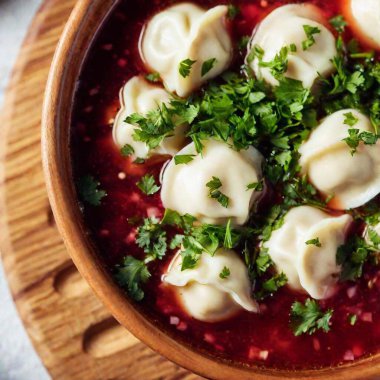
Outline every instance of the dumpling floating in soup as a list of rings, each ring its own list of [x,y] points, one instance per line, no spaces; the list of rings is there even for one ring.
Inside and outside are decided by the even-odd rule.
[[[366,145],[361,141],[354,155],[345,140],[349,138],[349,129],[355,129],[361,132],[375,132],[369,118],[358,111],[353,109],[347,109],[335,113],[325,118],[310,136],[309,140],[304,143],[299,150],[301,155],[300,162],[303,173],[308,174],[310,180],[316,188],[326,195],[334,195],[332,206],[337,209],[349,209],[362,206],[380,193],[380,142],[373,145]]]
[[[319,76],[326,77],[334,71],[334,67],[331,61],[337,54],[335,38],[326,25],[327,23],[320,9],[312,4],[290,4],[278,8],[268,15],[255,30],[250,45],[250,50],[247,59],[256,76],[275,86],[279,83],[265,63],[273,61],[283,48],[288,49],[286,77],[301,81],[305,88],[311,88]],[[252,56],[253,52],[258,46],[264,54],[261,58]]]
[[[247,268],[243,262],[234,251],[221,249],[213,256],[203,253],[195,269],[187,269],[181,272],[182,258],[180,253],[177,254],[170,265],[168,271],[163,277],[164,282],[175,287],[178,296],[186,311],[194,318],[202,321],[211,322],[215,322],[227,319],[231,317],[239,311],[243,309],[255,313],[259,311],[258,305],[251,297],[251,286],[248,274]],[[220,275],[225,271],[226,275]]]
[[[213,140],[209,140],[204,143],[202,154],[197,153],[193,142],[178,153],[178,157],[192,157],[191,161],[185,164],[176,164],[174,158],[163,171],[161,196],[164,208],[174,210],[182,215],[187,214],[194,215],[200,222],[219,224],[226,223],[230,218],[233,224],[242,225],[247,221],[251,209],[261,196],[262,192],[248,186],[259,183],[262,179],[262,156],[256,149],[252,147],[245,151],[238,152],[234,150],[225,143]]]
[[[341,268],[337,265],[336,258],[337,249],[345,242],[348,229],[352,222],[352,216],[344,215],[340,217],[332,217],[317,209],[307,206],[300,206],[289,211],[285,218],[283,226],[272,233],[270,240],[264,244],[268,251],[279,272],[284,272],[288,279],[289,286],[296,290],[307,293],[315,299],[325,299],[331,297],[334,293],[334,287],[338,281]]]
[[[183,3],[171,7],[155,15],[148,23],[141,37],[140,50],[141,57],[150,70],[159,73],[169,91],[174,92],[181,97],[186,97],[208,80],[216,77],[229,67],[232,57],[232,41],[226,26],[226,17],[228,10],[228,6],[217,6],[206,11],[198,6],[190,3]],[[188,72],[180,70],[182,64]]]
[[[144,142],[136,141],[134,137],[135,127],[130,124],[125,122],[126,118],[134,113],[145,114],[156,109],[164,104],[168,104],[171,98],[169,93],[159,86],[148,83],[142,76],[135,76],[127,82],[120,92],[120,97],[121,109],[115,119],[113,130],[113,137],[116,144],[121,148],[126,145],[130,145],[134,151],[132,157],[146,158],[150,153],[150,149]],[[154,149],[154,152],[160,154],[167,154],[174,155],[183,147],[185,140],[185,133],[186,126],[184,125],[176,128],[174,135],[164,139],[158,147]]]
[[[376,49],[380,49],[380,0],[349,0],[347,12],[348,12],[347,18],[352,20],[352,25],[353,29],[358,35],[360,37],[370,45]]]

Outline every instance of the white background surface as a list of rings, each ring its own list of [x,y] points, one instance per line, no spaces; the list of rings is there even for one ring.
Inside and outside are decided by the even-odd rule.
[[[0,380],[48,380],[49,376],[35,353],[22,325],[12,301],[1,264],[0,265]],[[5,87],[8,81],[9,75],[30,22],[39,5],[42,0],[0,0],[0,109],[1,109],[3,101]]]

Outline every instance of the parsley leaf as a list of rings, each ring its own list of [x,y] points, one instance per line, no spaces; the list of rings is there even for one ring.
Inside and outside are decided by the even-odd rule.
[[[230,275],[231,274],[230,269],[225,266],[224,267],[220,273],[219,276],[222,279],[227,279]]]
[[[357,315],[353,314],[351,314],[348,316],[348,320],[351,326],[354,326],[356,324],[357,320]]]
[[[129,295],[136,301],[141,301],[144,297],[144,292],[141,286],[147,282],[151,275],[144,261],[141,261],[131,256],[125,257],[122,265],[116,266],[115,272],[114,276],[116,280],[122,287],[126,289]]]
[[[303,25],[303,28],[305,32],[307,39],[301,43],[304,51],[307,50],[312,47],[315,43],[316,42],[314,36],[321,33],[321,31],[318,27],[314,27],[309,25]]]
[[[338,33],[342,33],[345,31],[345,27],[348,25],[343,16],[341,15],[339,15],[334,17],[329,20],[330,23]]]
[[[216,58],[212,58],[206,61],[202,64],[201,73],[202,78],[204,76],[211,71],[217,61]]]
[[[156,109],[149,112],[145,115],[133,114],[126,118],[125,122],[137,126],[134,130],[133,139],[136,141],[140,141],[146,144],[151,149],[155,148],[167,137],[171,136],[176,126],[172,118],[171,111],[166,104],[163,104]]]
[[[182,77],[185,78],[189,76],[191,71],[192,66],[197,62],[188,58],[180,62],[179,67],[179,72]]]
[[[145,163],[145,159],[138,157],[132,162],[135,164],[143,164]]]
[[[229,204],[229,198],[219,190],[222,186],[220,179],[214,176],[212,178],[206,185],[210,190],[209,193],[209,197],[217,200],[224,208],[228,208]]]
[[[174,159],[175,165],[186,164],[190,162],[194,159],[195,155],[177,155],[173,157],[175,158]]]
[[[100,206],[103,198],[107,196],[107,193],[103,190],[99,189],[100,184],[92,175],[87,175],[79,179],[78,184],[78,191],[80,196],[82,200],[94,206]]]
[[[337,264],[342,266],[341,281],[354,281],[362,277],[364,265],[368,262],[376,265],[379,263],[380,241],[380,237],[374,230],[370,229],[368,233],[371,242],[367,242],[364,238],[357,236],[350,237],[346,243],[338,248],[337,255]]]
[[[175,211],[170,209],[166,209],[165,212],[164,216],[161,221],[162,226],[163,225],[167,225],[176,226],[180,228],[186,232],[184,233],[188,233],[192,231],[193,225],[196,220],[196,218],[188,214],[182,215]]]
[[[271,296],[276,292],[282,287],[286,285],[288,281],[287,277],[284,273],[280,273],[266,280],[262,283],[260,291],[256,292],[255,293],[255,298],[258,300],[262,300],[269,296]]]
[[[124,157],[128,157],[135,153],[135,152],[134,148],[130,145],[129,144],[125,144],[121,149],[120,151],[122,156]]]
[[[155,179],[152,175],[146,174],[148,175],[144,175],[136,185],[144,194],[148,195],[152,195],[156,193],[160,190],[160,187],[156,185]]]
[[[162,81],[162,80],[159,73],[150,73],[145,76],[145,78],[149,81],[153,83],[156,83]]]
[[[271,72],[271,73],[276,79],[280,79],[287,70],[288,68],[288,60],[289,48],[285,46],[278,52],[272,61],[264,62],[263,59],[263,50],[258,50],[259,54],[256,50],[256,57],[257,55],[258,53],[259,60],[259,65],[260,67],[269,68]]]
[[[358,118],[354,116],[352,112],[349,112],[344,114],[345,118],[344,123],[345,124],[352,127],[352,126],[356,125],[359,120]]]
[[[334,310],[330,309],[325,312],[322,311],[319,305],[315,300],[307,299],[305,304],[298,302],[294,302],[291,308],[291,327],[293,331],[295,336],[299,336],[303,334],[307,334],[312,335],[319,329],[329,333],[330,329],[330,324],[331,318]]]
[[[240,9],[236,6],[232,4],[229,4],[228,7],[228,12],[227,14],[228,18],[232,20],[232,19],[236,18],[239,13],[240,13]]]
[[[375,145],[379,139],[380,137],[380,136],[375,134],[371,132],[365,131],[360,132],[360,130],[358,129],[353,128],[348,130],[349,135],[347,138],[343,139],[351,149],[351,155],[355,154],[360,143],[362,142],[366,145]]]
[[[313,245],[317,247],[322,247],[322,245],[318,237],[317,238],[309,240],[304,243],[307,245]]]
[[[263,181],[259,181],[261,182],[252,183],[248,185],[247,186],[247,191],[249,190],[253,190],[257,192],[262,192],[264,188],[264,183]]]
[[[139,247],[143,249],[148,256],[145,261],[148,262],[157,259],[161,259],[165,256],[167,249],[167,236],[166,232],[162,227],[160,223],[156,218],[152,217],[153,218],[145,218],[142,226],[138,227],[136,242]]]
[[[231,219],[229,219],[227,225],[226,224],[226,229],[224,241],[224,247],[228,249],[229,249],[233,248],[232,234],[231,225]]]

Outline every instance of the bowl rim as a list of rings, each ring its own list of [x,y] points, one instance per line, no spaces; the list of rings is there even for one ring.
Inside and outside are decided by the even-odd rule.
[[[380,354],[342,366],[313,370],[302,370],[296,371],[272,369],[253,365],[247,366],[218,358],[175,340],[173,336],[162,330],[139,311],[137,307],[114,282],[102,262],[90,240],[82,221],[75,190],[71,178],[71,158],[69,147],[70,118],[62,122],[60,118],[64,102],[69,103],[69,110],[63,111],[71,115],[77,80],[83,63],[91,47],[92,38],[88,37],[87,49],[80,52],[79,67],[73,68],[74,54],[79,45],[79,41],[89,23],[90,16],[98,17],[96,30],[100,27],[108,14],[120,0],[78,0],[76,5],[66,25],[57,47],[52,63],[46,88],[42,116],[42,126],[41,141],[43,166],[48,195],[58,229],[62,237],[68,252],[79,271],[89,284],[98,297],[116,319],[140,340],[155,351],[181,366],[204,377],[218,379],[244,379],[253,377],[257,380],[266,380],[282,378],[295,379],[324,379],[327,375],[332,379],[354,379],[372,376],[380,373]],[[104,8],[108,6],[108,13]]]

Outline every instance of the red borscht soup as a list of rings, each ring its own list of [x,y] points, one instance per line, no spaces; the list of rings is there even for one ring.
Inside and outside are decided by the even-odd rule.
[[[376,18],[380,3],[370,0],[363,11],[363,1],[209,0],[201,1],[125,0],[116,6],[94,40],[80,75],[72,118],[71,145],[74,176],[84,220],[103,260],[127,296],[151,318],[181,341],[216,356],[241,363],[283,369],[311,369],[342,365],[380,352],[380,275],[378,261],[380,249],[380,149],[380,65],[378,58],[380,43]]]

